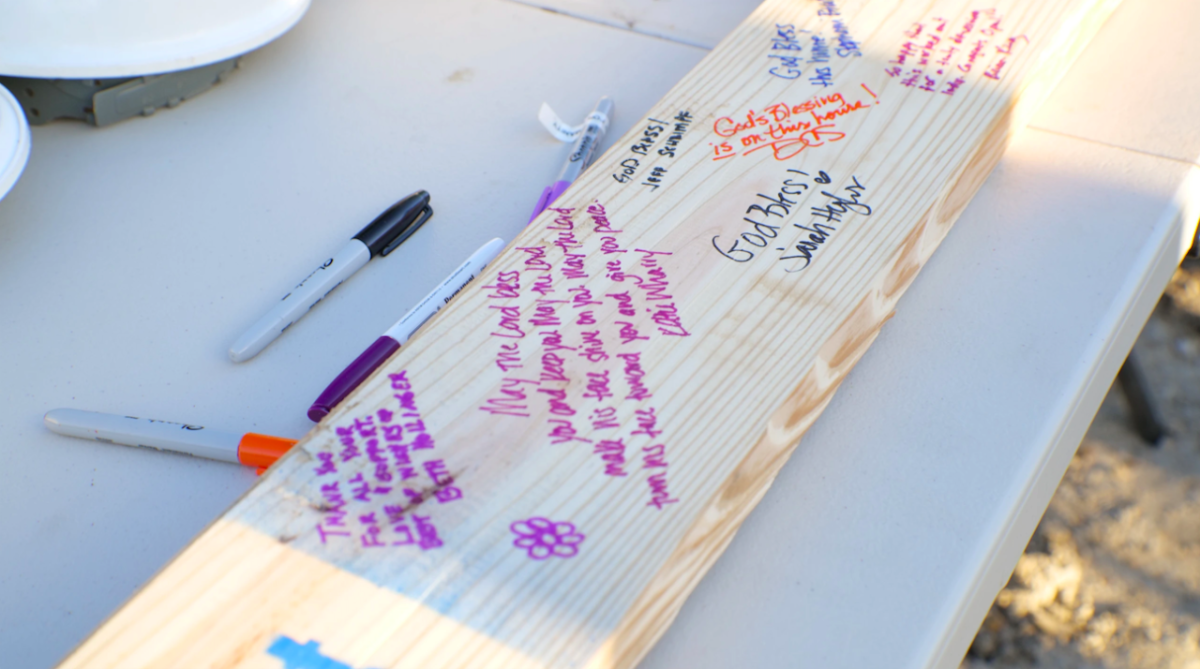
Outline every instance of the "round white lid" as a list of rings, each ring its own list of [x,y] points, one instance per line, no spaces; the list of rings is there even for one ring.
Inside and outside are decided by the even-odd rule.
[[[246,53],[278,37],[294,25],[305,12],[311,0],[63,0],[0,0],[0,75],[40,78],[96,78],[146,75],[201,66]]]
[[[2,199],[15,183],[23,170],[28,159],[30,148],[30,130],[25,116],[19,104],[7,89],[0,85],[0,199]]]

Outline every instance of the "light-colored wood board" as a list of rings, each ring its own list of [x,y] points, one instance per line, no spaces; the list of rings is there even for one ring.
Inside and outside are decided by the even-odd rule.
[[[65,666],[172,666],[181,661],[227,666],[267,666],[264,653],[310,642],[347,666],[633,666],[660,635],[891,313],[896,302],[991,169],[1004,147],[1114,5],[1113,1],[1011,2],[980,9],[960,0],[916,4],[881,1],[855,3],[767,2],[606,153],[557,205],[533,223],[487,271],[128,605],[66,661]],[[912,75],[931,36],[930,64],[944,57],[942,79]],[[788,59],[813,54],[813,34],[830,46],[827,64]],[[948,50],[956,34],[967,46]]]

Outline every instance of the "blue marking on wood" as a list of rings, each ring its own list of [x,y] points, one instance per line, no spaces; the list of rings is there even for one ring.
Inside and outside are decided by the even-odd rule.
[[[354,669],[348,664],[337,661],[324,655],[319,652],[319,642],[311,640],[304,644],[300,644],[291,638],[281,635],[275,639],[267,649],[267,653],[284,661],[284,669]]]

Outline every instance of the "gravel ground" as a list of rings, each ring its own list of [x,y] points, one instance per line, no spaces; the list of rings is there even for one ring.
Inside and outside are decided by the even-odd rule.
[[[1200,669],[1200,262],[1189,260],[1181,267],[1134,347],[1170,432],[1155,449],[1147,446],[1134,432],[1125,398],[1115,386],[1108,394],[1008,584],[997,597],[960,669],[1052,668],[1057,669]]]

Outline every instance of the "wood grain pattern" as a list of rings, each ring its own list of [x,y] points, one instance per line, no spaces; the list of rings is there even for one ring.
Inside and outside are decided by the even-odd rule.
[[[766,2],[604,155],[549,211],[534,222],[488,270],[67,660],[63,667],[314,666],[319,656],[349,667],[632,667],[652,647],[864,351],[1021,125],[1115,5],[1115,0],[1007,1],[984,6],[962,0],[826,2]]]

